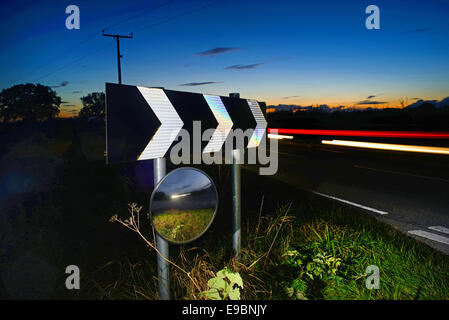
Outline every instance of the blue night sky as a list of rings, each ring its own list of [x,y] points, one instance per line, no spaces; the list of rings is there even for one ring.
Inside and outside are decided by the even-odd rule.
[[[408,1],[262,1],[210,0],[188,1],[177,0],[137,1],[18,1],[6,1],[0,4],[0,31],[2,36],[0,55],[0,90],[19,83],[37,82],[54,87],[65,103],[63,115],[74,113],[81,107],[80,97],[94,91],[104,91],[104,82],[117,82],[116,49],[114,39],[101,36],[101,32],[127,34],[134,31],[134,39],[121,39],[123,84],[164,87],[168,89],[226,95],[231,92],[240,92],[242,97],[253,98],[272,104],[302,104],[354,105],[370,96],[373,102],[385,102],[381,106],[397,106],[400,97],[427,99],[441,99],[449,95],[449,0]],[[380,9],[380,30],[367,30],[365,26],[365,7],[375,3]],[[81,15],[80,30],[67,30],[65,7],[71,4],[79,5]],[[226,48],[223,50],[207,51],[215,48]]]

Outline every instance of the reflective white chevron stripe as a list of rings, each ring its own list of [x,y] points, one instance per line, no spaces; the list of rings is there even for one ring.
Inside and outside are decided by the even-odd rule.
[[[218,123],[218,124],[213,134],[205,148],[204,147],[203,153],[216,152],[220,150],[227,137],[233,126],[233,123],[220,97],[219,96],[203,95],[211,110]]]
[[[183,126],[183,122],[167,97],[163,89],[155,88],[137,87],[140,92],[161,123],[158,129],[138,158],[138,160],[154,159],[164,157],[169,148]]]
[[[257,124],[247,146],[247,148],[257,147],[262,139],[266,131],[267,123],[257,101],[255,100],[248,99],[247,102]]]

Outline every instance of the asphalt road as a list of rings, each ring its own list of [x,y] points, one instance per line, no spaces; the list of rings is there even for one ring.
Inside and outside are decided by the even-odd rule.
[[[439,155],[359,149],[298,142],[294,143],[279,143],[279,167],[276,178],[294,185],[302,189],[315,193],[317,197],[325,197],[342,204],[357,207],[367,213],[377,216],[380,220],[390,224],[410,236],[415,238],[444,253],[449,255],[449,156]]]

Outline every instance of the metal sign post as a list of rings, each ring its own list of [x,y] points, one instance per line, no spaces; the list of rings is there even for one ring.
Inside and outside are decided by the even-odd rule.
[[[157,254],[157,266],[159,283],[158,284],[160,299],[163,300],[170,300],[170,280],[169,265],[168,261],[163,258],[169,259],[169,243],[157,234],[156,233],[156,246],[160,254]],[[153,160],[154,166],[154,186],[156,186],[164,177],[166,173],[166,158],[158,158]]]
[[[235,258],[238,260],[240,259],[241,243],[241,171],[240,164],[243,157],[243,149],[237,149],[232,151],[232,181],[233,203],[233,250]]]
[[[238,260],[240,259],[241,245],[241,170],[240,165],[242,162],[244,154],[244,149],[236,149],[232,151],[232,184],[233,206],[233,249],[234,257]],[[240,93],[230,93],[229,96],[234,99],[240,99]]]

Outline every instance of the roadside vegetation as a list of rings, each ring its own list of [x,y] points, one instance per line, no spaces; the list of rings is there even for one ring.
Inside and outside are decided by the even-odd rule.
[[[315,198],[296,206],[289,204],[280,207],[273,213],[264,211],[262,205],[256,219],[246,223],[240,261],[233,259],[231,254],[230,237],[216,239],[216,235],[209,234],[204,244],[200,246],[186,246],[175,249],[172,259],[172,289],[174,299],[199,299],[218,298],[207,293],[211,291],[211,281],[226,270],[237,273],[242,278],[242,288],[235,286],[241,299],[280,299],[303,300],[330,299],[335,300],[374,299],[449,299],[449,273],[447,269],[449,258],[403,235],[370,217],[349,208],[339,207],[331,203],[320,203]],[[135,263],[125,260],[115,260],[110,262],[91,275],[86,291],[90,298],[113,299],[158,299],[155,261],[145,260]],[[380,273],[379,289],[368,289],[365,284],[370,274],[366,274],[367,266],[378,266]],[[102,278],[106,274],[113,278]],[[82,290],[79,297],[85,297]]]

